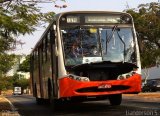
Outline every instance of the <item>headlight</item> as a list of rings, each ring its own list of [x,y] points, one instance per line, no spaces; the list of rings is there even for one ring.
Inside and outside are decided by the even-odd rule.
[[[118,75],[118,80],[122,80],[126,78],[125,77],[121,75],[119,77]]]
[[[89,82],[90,81],[88,77],[84,77],[78,76],[71,74],[70,73],[69,78],[79,81],[85,82]]]
[[[122,80],[127,79],[134,75],[136,73],[132,71],[131,72],[119,75],[117,79],[118,80]]]

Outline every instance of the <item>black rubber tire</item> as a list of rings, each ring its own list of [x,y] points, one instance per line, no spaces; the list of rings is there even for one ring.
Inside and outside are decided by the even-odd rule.
[[[43,98],[40,98],[36,97],[36,101],[37,105],[43,105],[45,103]]]
[[[36,103],[37,105],[41,105],[44,104],[44,99],[42,98],[38,98],[37,93],[37,88],[35,83],[34,91],[35,93],[34,94],[36,98]]]
[[[109,96],[109,100],[111,105],[120,105],[122,101],[122,94],[114,94],[116,95],[111,95]]]

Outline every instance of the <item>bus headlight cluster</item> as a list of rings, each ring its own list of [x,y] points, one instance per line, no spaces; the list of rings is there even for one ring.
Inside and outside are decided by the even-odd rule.
[[[88,77],[84,77],[78,76],[71,74],[73,75],[69,75],[69,78],[79,81],[85,82],[89,82],[90,81]]]
[[[127,79],[134,75],[136,73],[132,71],[131,72],[119,75],[117,79],[118,80],[122,80]]]

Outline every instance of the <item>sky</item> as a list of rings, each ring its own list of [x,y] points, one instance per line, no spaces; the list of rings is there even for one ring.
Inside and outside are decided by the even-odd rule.
[[[66,2],[58,1],[57,0],[56,4],[61,5],[67,4],[67,8],[56,8],[54,3],[44,3],[39,5],[42,7],[42,12],[55,11],[53,12],[58,13],[68,11],[72,11],[89,10],[93,10],[98,11],[96,10],[111,11],[123,11],[124,9],[131,8],[137,8],[138,5],[143,4],[149,3],[152,2],[156,2],[159,0],[66,0]],[[26,35],[18,37],[21,41],[25,43],[21,46],[18,46],[17,50],[12,52],[19,54],[30,54],[30,53],[32,49],[40,38],[44,31],[44,29],[40,28],[38,28],[37,31],[33,32],[33,34],[31,35]]]

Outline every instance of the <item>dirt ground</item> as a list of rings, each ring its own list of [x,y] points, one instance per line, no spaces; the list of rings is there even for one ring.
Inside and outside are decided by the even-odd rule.
[[[11,107],[8,101],[5,97],[0,95],[0,112],[3,111],[7,110],[11,111]]]
[[[152,92],[154,93],[150,92],[151,93],[147,92],[149,93],[145,93],[133,94],[125,94],[122,96],[136,96],[148,98],[160,98],[160,92]]]

